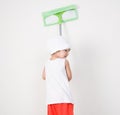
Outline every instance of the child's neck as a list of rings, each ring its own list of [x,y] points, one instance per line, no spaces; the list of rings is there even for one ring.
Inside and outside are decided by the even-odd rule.
[[[59,57],[57,57],[54,55],[52,55],[50,59],[50,60],[54,60],[58,58]]]

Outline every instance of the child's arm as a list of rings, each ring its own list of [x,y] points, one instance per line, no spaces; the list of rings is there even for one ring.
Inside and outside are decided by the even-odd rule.
[[[42,79],[45,80],[46,80],[45,68],[45,66],[42,72]]]
[[[72,78],[72,74],[70,66],[68,60],[65,60],[65,67],[68,79],[69,82]]]

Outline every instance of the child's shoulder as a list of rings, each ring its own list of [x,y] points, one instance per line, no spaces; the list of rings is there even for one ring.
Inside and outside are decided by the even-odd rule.
[[[58,58],[58,60],[65,61],[67,59],[65,58]]]

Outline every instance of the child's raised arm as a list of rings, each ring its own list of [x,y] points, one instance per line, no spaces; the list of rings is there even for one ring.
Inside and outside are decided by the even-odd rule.
[[[68,79],[69,82],[72,78],[72,74],[69,62],[68,60],[65,60],[65,67]]]

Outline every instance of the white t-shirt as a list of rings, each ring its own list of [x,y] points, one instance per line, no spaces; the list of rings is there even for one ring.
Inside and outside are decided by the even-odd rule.
[[[65,65],[65,59],[63,58],[58,58],[54,60],[48,60],[46,64],[45,64],[46,80],[46,89],[47,87],[46,92],[47,90],[46,94],[47,92],[46,96],[47,98],[46,103],[48,104],[63,103],[73,103],[73,101],[69,86],[68,79],[66,74]]]

